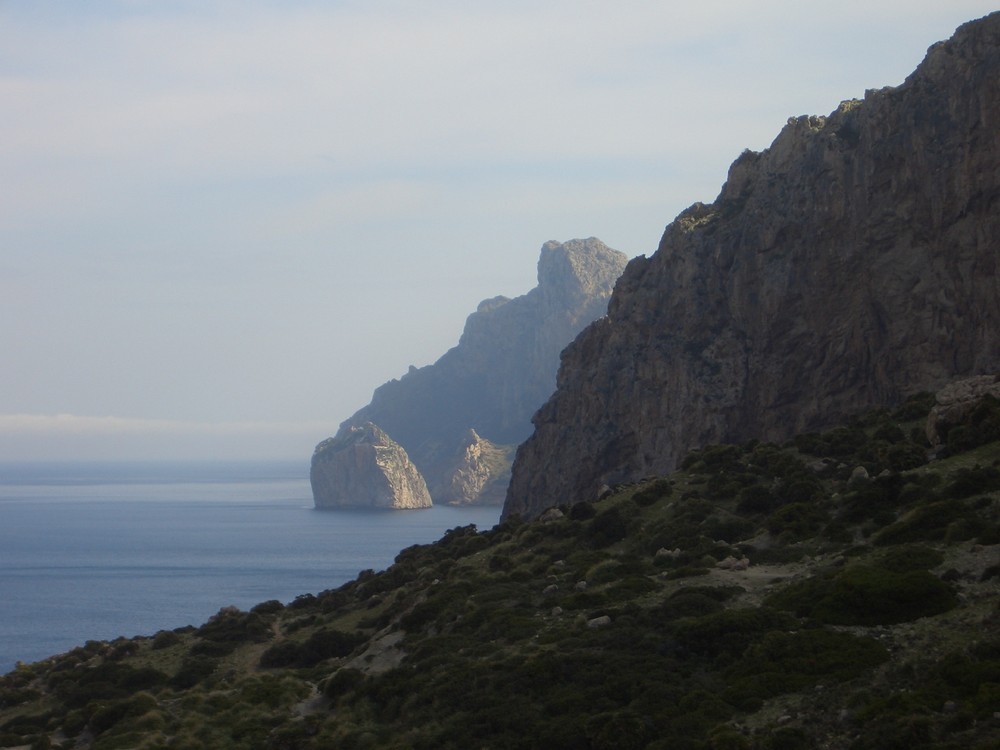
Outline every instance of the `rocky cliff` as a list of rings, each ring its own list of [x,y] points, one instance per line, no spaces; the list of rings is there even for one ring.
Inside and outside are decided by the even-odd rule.
[[[512,452],[508,447],[495,445],[479,436],[474,430],[470,429],[462,443],[458,445],[451,461],[443,463],[444,469],[440,475],[444,479],[436,491],[440,502],[457,505],[473,503],[499,505],[504,501],[510,475]]]
[[[313,455],[310,476],[316,508],[364,507],[369,508],[410,509],[431,507],[432,502],[424,480],[407,455],[405,450],[375,425],[368,423],[345,430],[318,445]]]
[[[346,435],[353,427],[373,421],[404,448],[425,478],[434,499],[444,502],[502,502],[511,457],[496,456],[497,448],[513,453],[513,446],[531,434],[531,415],[554,390],[560,351],[590,322],[605,314],[610,293],[628,258],[594,238],[559,243],[551,240],[542,247],[538,264],[538,287],[517,298],[497,297],[483,301],[467,320],[460,342],[431,365],[411,370],[400,379],[388,382],[375,391],[372,402],[343,423],[337,436]],[[486,441],[489,460],[473,457],[464,465],[457,461],[456,454],[467,450],[470,429]]]
[[[781,440],[797,432],[823,428],[846,414],[900,401],[907,394],[936,388],[955,376],[993,372],[1000,368],[1000,202],[1000,13],[962,26],[950,41],[933,46],[918,69],[899,87],[868,91],[862,101],[845,101],[829,117],[793,117],[765,152],[746,152],[734,162],[719,196],[712,205],[695,204],[669,225],[654,256],[632,260],[615,290],[607,316],[587,329],[564,354],[556,393],[534,417],[535,433],[518,451],[504,512],[533,516],[551,504],[594,498],[602,486],[669,471],[687,450],[707,443],[750,439]]]

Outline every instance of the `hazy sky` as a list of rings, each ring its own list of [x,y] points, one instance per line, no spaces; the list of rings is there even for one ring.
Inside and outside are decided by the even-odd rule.
[[[949,37],[957,25],[992,11],[993,2],[921,0],[698,2],[607,1],[408,2],[0,0],[0,460],[157,457],[302,458],[368,399],[376,385],[431,362],[456,343],[466,317],[486,296],[523,294],[534,286],[538,250],[545,240],[595,236],[631,256],[654,252],[663,228],[683,207],[716,197],[730,163],[744,148],[765,149],[790,115],[826,114],[867,89],[900,84],[934,42]]]

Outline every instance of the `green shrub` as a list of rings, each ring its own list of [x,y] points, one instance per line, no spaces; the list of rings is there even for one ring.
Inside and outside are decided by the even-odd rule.
[[[884,552],[878,559],[878,566],[894,572],[900,573],[912,570],[928,570],[942,564],[945,557],[938,551],[925,546],[914,544],[906,544],[893,547]]]
[[[262,602],[252,607],[250,611],[252,613],[264,615],[269,614],[274,614],[283,610],[284,606],[279,600],[269,600],[268,601]]]
[[[765,607],[749,609],[729,609],[699,617],[677,621],[671,626],[675,636],[679,642],[696,654],[733,658],[742,654],[748,645],[768,631],[794,628],[795,622],[787,614]]]
[[[924,465],[928,462],[927,452],[925,448],[910,441],[892,445],[886,452],[885,460],[891,470],[896,472],[912,470]]]
[[[967,451],[1000,439],[1000,400],[990,396],[985,396],[961,424],[950,428],[946,433],[945,446],[945,455],[952,455]]]
[[[756,686],[761,697],[767,697],[804,688],[819,681],[842,681],[856,677],[865,671],[889,659],[889,653],[874,639],[821,629],[807,629],[794,632],[768,632],[758,643],[751,645],[741,657],[727,672],[728,678],[749,678]]]
[[[610,559],[605,559],[595,564],[586,572],[585,579],[588,583],[596,585],[597,584],[608,583],[616,580],[620,577],[622,565],[618,560]]]
[[[329,698],[334,699],[343,695],[358,687],[365,679],[365,675],[359,670],[345,667],[338,670],[327,680],[323,686],[323,693]]]
[[[602,549],[624,539],[629,531],[627,521],[618,505],[599,512],[587,525],[585,536],[587,542],[593,549]]]
[[[783,541],[790,542],[800,541],[818,534],[829,519],[828,514],[813,503],[798,502],[783,506],[770,515],[764,524],[772,535],[782,537]]]
[[[770,606],[794,612],[798,617],[809,617],[829,624],[842,625],[884,625],[910,621],[918,618],[942,613],[951,609],[958,603],[951,588],[925,570],[892,571],[885,568],[856,565],[834,574],[818,575],[797,584],[792,584],[766,600]]]
[[[681,590],[678,596],[674,596],[657,608],[657,612],[666,622],[682,618],[699,617],[716,613],[724,609],[723,604],[715,598],[703,592],[706,587],[692,587],[692,591]]]
[[[796,727],[783,727],[771,731],[760,744],[761,750],[813,750],[815,743],[811,740],[803,729]]]
[[[250,612],[243,612],[234,607],[226,607],[221,609],[196,631],[198,636],[206,641],[220,643],[262,642],[268,640],[271,636],[271,631],[266,621],[258,613]]]
[[[234,640],[224,641],[198,640],[191,647],[188,653],[192,656],[219,657],[229,655],[239,647],[239,642]]]
[[[188,656],[182,663],[178,671],[169,681],[170,686],[176,689],[185,690],[195,686],[213,673],[218,663],[216,659],[205,656]]]
[[[108,704],[96,710],[91,717],[88,726],[96,735],[107,731],[116,724],[125,718],[140,716],[157,708],[157,702],[155,698],[147,693],[140,693],[127,699]]]
[[[657,734],[655,727],[648,717],[627,709],[597,714],[587,720],[585,730],[591,750],[643,750]]]
[[[883,529],[873,537],[873,542],[877,545],[889,545],[920,541],[939,541],[945,538],[949,525],[955,521],[966,517],[971,514],[964,504],[955,500],[945,500],[920,506],[906,514],[897,521]]]
[[[629,576],[614,584],[610,587],[607,593],[608,597],[613,600],[629,600],[657,590],[659,585],[649,578],[644,576]]]
[[[736,516],[729,516],[722,518],[710,518],[704,524],[705,534],[711,538],[730,543],[734,543],[753,536],[757,527],[752,521]]]
[[[952,473],[943,491],[944,496],[956,499],[963,499],[975,495],[1000,490],[1000,470],[994,467],[984,467],[977,465],[970,468],[960,468]]]
[[[891,413],[891,417],[900,422],[910,422],[916,420],[925,420],[930,411],[936,403],[936,398],[935,394],[928,392],[921,392],[908,398],[898,407]]]
[[[769,513],[778,508],[782,502],[771,490],[761,484],[757,484],[743,488],[738,496],[737,511],[744,514],[762,514]]]
[[[669,498],[672,491],[672,482],[668,479],[658,479],[635,493],[632,498],[635,503],[641,507],[648,507],[663,499]]]
[[[180,643],[182,639],[177,633],[169,630],[160,630],[154,637],[151,644],[151,649],[156,650],[165,649]]]

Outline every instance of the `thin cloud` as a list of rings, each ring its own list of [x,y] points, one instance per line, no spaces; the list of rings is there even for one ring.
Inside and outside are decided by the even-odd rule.
[[[160,419],[129,418],[112,416],[84,416],[69,414],[41,415],[36,414],[0,414],[0,434],[13,435],[140,435],[172,435],[193,434],[223,436],[235,436],[253,434],[318,434],[331,428],[330,422],[266,422],[262,421],[204,422]]]

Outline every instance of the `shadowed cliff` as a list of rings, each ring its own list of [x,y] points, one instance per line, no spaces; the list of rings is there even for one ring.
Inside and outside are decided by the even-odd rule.
[[[565,352],[555,394],[534,417],[535,433],[518,451],[504,513],[531,516],[554,504],[594,498],[603,486],[671,470],[685,451],[714,441],[782,440],[800,431],[817,429],[864,408],[897,403],[908,394],[938,387],[953,376],[991,372],[1000,367],[1000,295],[997,266],[1000,231],[1000,13],[961,27],[950,41],[933,46],[919,68],[901,86],[866,92],[864,101],[845,101],[828,117],[792,117],[769,149],[737,158],[717,200],[712,205],[695,204],[669,225],[654,256],[632,260],[615,290],[607,316],[587,329]]]

